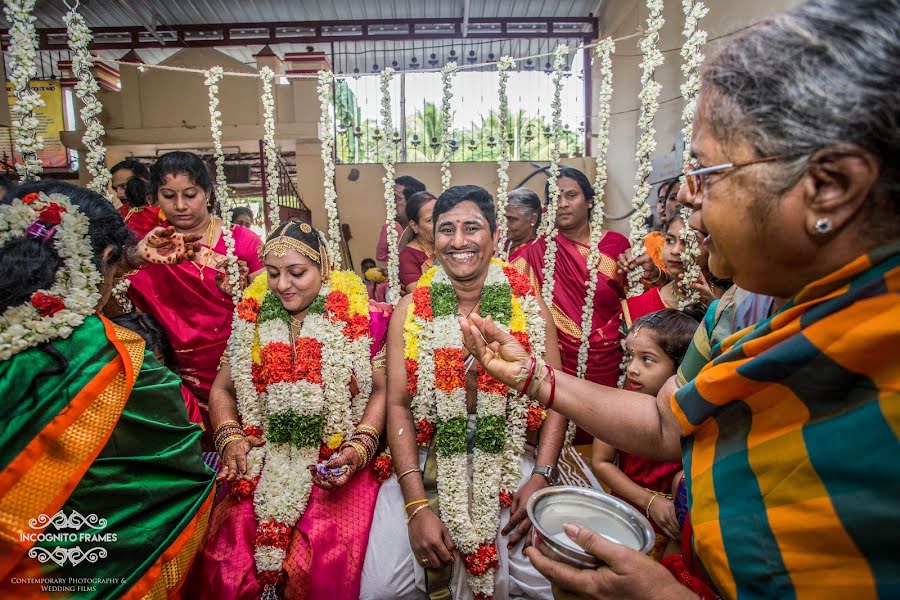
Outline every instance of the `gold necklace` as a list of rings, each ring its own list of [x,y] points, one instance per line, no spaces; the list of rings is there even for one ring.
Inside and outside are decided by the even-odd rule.
[[[192,260],[191,263],[198,269],[200,280],[204,282],[204,270],[208,265],[209,257],[212,252],[212,240],[214,229],[214,218],[210,217],[209,225],[207,231],[207,238],[206,245],[210,252],[205,255],[202,264],[198,264],[197,261]]]
[[[296,361],[296,343],[297,337],[302,329],[303,319],[296,319],[293,315],[289,315],[290,320],[289,327],[289,335],[293,357]]]

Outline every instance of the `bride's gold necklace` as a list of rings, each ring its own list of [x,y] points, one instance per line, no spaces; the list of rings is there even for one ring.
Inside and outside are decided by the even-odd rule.
[[[198,269],[200,280],[204,282],[204,270],[208,265],[209,257],[212,252],[212,240],[214,229],[214,217],[210,217],[209,225],[207,231],[207,236],[206,245],[210,252],[205,255],[202,264],[200,264],[196,261],[192,260],[191,263]]]

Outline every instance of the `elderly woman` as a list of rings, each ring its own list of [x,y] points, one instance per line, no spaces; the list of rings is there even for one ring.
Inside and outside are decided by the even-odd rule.
[[[697,227],[706,233],[712,271],[749,291],[790,299],[775,315],[724,340],[695,379],[678,390],[672,380],[655,401],[557,373],[555,395],[547,379],[528,391],[579,423],[607,443],[633,452],[671,459],[683,455],[693,539],[682,545],[686,570],[674,565],[680,579],[703,597],[888,597],[900,590],[900,554],[894,532],[900,528],[900,448],[897,397],[900,382],[900,224],[897,195],[900,188],[900,7],[899,2],[816,0],[769,19],[733,40],[705,69],[692,142],[696,162],[686,174]],[[528,549],[531,560],[558,588],[591,598],[689,597],[670,573],[643,555],[609,541],[583,527],[568,526],[568,534],[611,568],[582,572]],[[530,360],[508,335],[482,322],[488,347],[467,323],[467,344],[492,375],[511,384]]]
[[[542,206],[538,195],[528,188],[520,187],[508,192],[508,201],[506,209],[509,261],[511,262],[524,253],[537,236],[536,232],[541,220]]]
[[[198,237],[158,228],[138,245],[115,207],[97,193],[65,183],[48,180],[23,185],[0,205],[0,283],[0,404],[5,419],[0,438],[0,510],[3,514],[0,539],[0,597],[44,597],[48,581],[85,581],[78,598],[163,597],[177,593],[205,531],[213,493],[213,474],[200,457],[200,426],[189,422],[178,377],[159,363],[140,336],[100,316],[116,273],[152,263],[170,263],[195,257]]]

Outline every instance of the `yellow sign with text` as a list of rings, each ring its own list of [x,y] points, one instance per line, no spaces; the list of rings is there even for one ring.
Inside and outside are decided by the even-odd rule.
[[[60,132],[65,130],[62,89],[59,81],[51,80],[31,80],[30,87],[38,92],[46,105],[34,111],[39,123],[38,134],[43,137],[44,149],[38,154],[45,169],[63,169],[68,168],[68,154],[60,139]],[[12,164],[15,130],[11,128],[0,135],[0,156],[7,164]],[[12,84],[7,81],[6,86],[10,112],[15,105],[16,99]],[[22,163],[21,156],[15,153],[15,162]]]

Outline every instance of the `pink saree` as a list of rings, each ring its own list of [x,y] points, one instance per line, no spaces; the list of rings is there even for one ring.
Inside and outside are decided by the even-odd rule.
[[[380,485],[373,473],[369,464],[343,487],[330,492],[313,486],[305,512],[295,526],[285,564],[287,578],[282,591],[284,599],[335,600],[356,600],[359,596],[361,576],[376,501]],[[226,484],[221,491],[213,510],[205,543],[198,554],[185,588],[185,598],[212,597],[233,600],[248,600],[260,598],[263,590],[256,577],[253,549],[257,526],[252,498],[239,499],[230,493],[230,487]],[[372,357],[383,344],[391,311],[390,306],[370,303],[370,328],[373,339]]]
[[[216,275],[224,275],[224,263],[226,252],[224,239],[221,235],[213,249],[203,246],[201,256],[195,261],[172,265],[151,265],[130,277],[131,284],[128,295],[137,310],[150,314],[160,323],[174,351],[176,359],[175,369],[187,387],[198,397],[205,427],[209,430],[208,395],[231,332],[231,321],[234,308],[231,298],[221,291],[216,282]],[[257,254],[262,241],[252,231],[243,227],[233,226],[236,256],[247,263],[251,274],[264,268]]]

